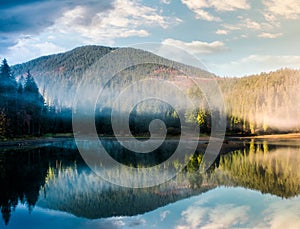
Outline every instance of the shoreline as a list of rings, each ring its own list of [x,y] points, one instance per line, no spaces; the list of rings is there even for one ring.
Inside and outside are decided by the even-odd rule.
[[[249,136],[245,136],[239,138],[243,139],[299,139],[300,137],[300,133],[290,133],[286,134],[281,134],[265,135]]]
[[[221,150],[221,154],[241,148],[243,148],[245,141],[252,139],[274,140],[296,139],[300,139],[300,133],[292,133],[288,134],[279,134],[269,135],[247,136],[225,136],[223,144]],[[74,137],[68,136],[62,137],[44,137],[33,139],[18,139],[14,140],[0,141],[0,149],[7,148],[16,147],[20,148],[27,147],[39,146],[45,144],[49,144],[58,142],[69,141],[74,140]],[[210,136],[202,136],[197,139],[189,139],[191,140],[195,140],[199,141],[199,145],[197,149],[204,150],[209,142]],[[115,137],[109,136],[100,136],[100,138],[109,140],[112,139],[116,139]],[[166,140],[178,140],[178,137],[167,137]],[[123,137],[124,140],[130,140],[132,137]],[[143,137],[139,137],[136,139],[148,139]]]
[[[31,147],[38,146],[46,144],[50,144],[58,142],[69,141],[75,139],[72,137],[44,137],[46,138],[28,139],[23,139],[14,140],[0,141],[0,149],[5,148],[17,147],[20,148],[27,147]]]

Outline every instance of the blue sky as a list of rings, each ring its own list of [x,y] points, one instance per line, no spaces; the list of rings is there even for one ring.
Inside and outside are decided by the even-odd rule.
[[[137,43],[154,42],[177,46],[198,57],[208,70],[220,76],[240,76],[274,70],[285,67],[300,68],[300,0],[294,0],[190,0],[111,0],[65,1],[53,0],[49,1],[23,0],[1,1],[0,12],[0,58],[7,58],[10,64],[21,63],[40,56],[69,50],[76,47],[89,44],[95,44],[109,46],[130,46]]]

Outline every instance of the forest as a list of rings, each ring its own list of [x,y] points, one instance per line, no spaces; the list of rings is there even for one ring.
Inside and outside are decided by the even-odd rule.
[[[41,94],[35,81],[29,70],[24,74],[17,78],[12,74],[10,66],[8,64],[6,59],[3,59],[0,71],[0,139],[4,140],[27,136],[41,136],[47,133],[66,132],[71,132],[71,109],[62,109],[58,110],[55,106],[46,106],[43,94]],[[64,118],[68,116],[70,118]]]
[[[65,53],[41,57],[23,64],[10,67],[5,59],[1,64],[0,88],[0,139],[9,139],[22,136],[42,136],[46,134],[61,133],[72,133],[72,100],[80,83],[90,81],[89,76],[86,72],[99,58],[117,49],[101,46],[83,46]],[[298,132],[300,127],[300,122],[297,118],[300,114],[298,89],[300,85],[300,70],[282,69],[272,72],[238,78],[229,77],[222,78],[200,69],[192,76],[204,79],[212,76],[217,83],[223,96],[226,110],[227,124],[227,134],[240,134],[244,135]],[[180,135],[180,124],[187,125],[191,123],[197,123],[202,133],[209,134],[211,129],[211,121],[212,113],[218,111],[210,109],[203,93],[189,81],[188,77],[176,69],[166,66],[170,61],[149,52],[134,50],[136,59],[146,56],[163,64],[145,64],[134,66],[119,72],[104,88],[105,93],[98,102],[95,115],[98,134],[109,135],[113,134],[110,121],[112,101],[118,96],[114,93],[140,79],[153,79],[168,80],[184,89],[187,95],[198,104],[197,108],[179,111],[167,104],[163,104],[159,101],[139,104],[133,109],[130,115],[130,129],[133,134],[145,136],[149,135],[148,124],[154,119],[162,119],[166,124],[169,135]],[[179,112],[184,112],[184,120],[179,120]],[[180,64],[184,69],[193,69],[192,67]],[[102,83],[99,76],[93,84]],[[180,104],[180,98],[175,95],[174,100]],[[141,88],[142,91],[148,88]]]

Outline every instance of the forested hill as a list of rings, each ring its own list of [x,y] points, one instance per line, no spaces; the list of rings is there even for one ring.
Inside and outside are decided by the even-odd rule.
[[[298,117],[300,117],[300,93],[298,93],[300,86],[300,70],[283,69],[273,72],[239,78],[221,78],[202,70],[199,71],[201,77],[207,75],[215,77],[223,94],[228,117],[227,121],[228,131],[244,133],[271,133],[277,131],[300,131],[300,122]],[[49,105],[55,107],[70,107],[78,84],[87,77],[85,71],[104,55],[118,48],[114,48],[99,46],[83,46],[65,53],[41,57],[23,64],[16,65],[12,67],[12,74],[16,77],[25,74],[29,70],[36,81],[40,91]],[[160,77],[164,79],[171,79],[186,90],[187,90],[190,96],[197,100],[203,100],[200,90],[194,88],[183,74],[175,69],[163,67],[153,64],[144,64],[122,72],[115,78],[110,87],[116,89],[128,86],[132,82],[141,77]],[[185,116],[188,122],[198,122],[202,130],[210,130],[210,113],[207,109],[207,104],[200,102],[203,106],[196,110],[192,111],[187,111]],[[171,62],[152,53],[139,50],[135,50],[137,59],[145,56],[166,63]],[[109,101],[114,95],[108,94],[106,98],[102,98],[102,101]],[[189,66],[181,65],[189,68]]]
[[[67,52],[63,53],[40,57],[25,63],[12,66],[12,74],[16,77],[25,74],[29,69],[40,89],[40,92],[45,91],[45,95],[51,102],[55,101],[61,104],[51,104],[54,105],[65,105],[63,101],[61,101],[62,98],[66,99],[67,94],[66,91],[71,90],[75,88],[82,75],[85,70],[102,57],[116,48],[92,45],[94,46],[87,46],[79,47]]]
[[[300,131],[300,95],[299,91],[300,85],[300,70],[281,69],[276,71],[239,78],[230,78],[220,79],[219,82],[220,87],[224,96],[228,119],[228,127],[233,130],[237,131],[238,129],[244,132],[259,133],[271,133],[275,131]]]
[[[114,81],[120,86],[124,86],[125,81],[128,82],[143,77],[158,75],[165,78],[176,80],[181,80],[177,76],[182,74],[175,70],[167,67],[160,67],[164,64],[167,65],[171,65],[172,61],[166,59],[149,52],[137,49],[127,48],[114,48],[102,46],[90,45],[88,46],[79,47],[67,52],[58,54],[41,57],[22,64],[19,64],[11,67],[13,75],[17,78],[22,75],[26,74],[28,70],[29,70],[36,81],[41,93],[44,91],[45,100],[57,104],[50,104],[48,105],[61,106],[69,106],[74,97],[75,92],[79,83],[86,77],[90,77],[85,75],[87,69],[97,62],[100,58],[114,50],[118,49],[127,50],[128,54],[128,58],[125,54],[123,62],[129,59],[136,60],[143,58],[157,63],[158,62],[163,64],[160,66],[153,64],[145,64],[136,66],[118,73],[118,77],[123,79]],[[214,75],[203,70],[197,69],[200,73],[202,77],[206,75],[212,76]],[[175,64],[186,69],[194,69],[181,63],[179,63]]]

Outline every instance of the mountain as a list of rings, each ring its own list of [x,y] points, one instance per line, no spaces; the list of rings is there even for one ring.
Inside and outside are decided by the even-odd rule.
[[[186,111],[185,118],[190,122],[198,122],[202,130],[208,130],[210,126],[211,113],[208,108],[208,104],[202,92],[183,72],[199,78],[215,79],[223,96],[227,117],[227,131],[237,133],[265,133],[299,131],[300,127],[300,96],[298,92],[300,84],[300,70],[282,69],[272,72],[238,78],[222,78],[206,71],[165,59],[152,53],[137,49],[125,48],[114,48],[99,46],[83,46],[64,53],[37,58],[23,64],[12,66],[12,72],[17,77],[24,74],[29,70],[36,81],[42,94],[48,103],[57,107],[70,107],[75,96],[78,86],[83,83],[88,82],[92,88],[95,84],[102,84],[105,89],[100,100],[103,109],[109,107],[122,89],[127,87],[139,79],[157,78],[170,80],[192,99],[200,109]],[[100,81],[105,77],[95,77],[91,74],[91,70],[97,70],[95,63],[106,55],[117,50],[122,51],[123,55],[122,61],[130,61],[134,62],[140,59],[145,58],[151,62],[130,67],[117,73],[109,83]],[[123,66],[119,59],[103,66],[109,70],[115,66]],[[153,106],[142,105],[136,109],[153,111]],[[80,96],[87,97],[90,92],[89,87]],[[174,98],[175,103],[183,103],[177,94]],[[201,86],[209,84],[209,81],[202,80]],[[156,113],[164,110],[156,106]],[[146,91],[150,88],[140,88]],[[209,94],[216,94],[212,90]],[[91,81],[92,76],[96,79]]]
[[[56,106],[70,106],[76,90],[78,86],[87,76],[88,72],[93,66],[98,61],[107,54],[116,50],[123,50],[123,61],[127,61],[130,58],[133,62],[142,58],[161,64],[144,64],[136,66],[133,66],[117,74],[117,76],[123,79],[118,81],[117,77],[113,77],[116,83],[123,86],[128,80],[130,82],[147,75],[158,76],[182,82],[182,73],[179,73],[176,69],[172,69],[163,65],[169,66],[175,63],[171,61],[149,52],[137,49],[127,48],[115,48],[91,45],[76,48],[68,52],[41,57],[22,64],[12,66],[12,71],[14,76],[18,77],[25,74],[29,70],[34,77],[40,89],[40,92],[43,93],[47,100],[52,102],[56,101]],[[176,66],[185,69],[196,69],[179,63],[176,63]],[[210,77],[215,75],[198,69],[203,77],[206,75]],[[99,79],[101,83],[101,76],[98,76]],[[118,63],[112,63],[115,65]]]
[[[45,97],[52,102],[58,99],[58,105],[70,105],[70,99],[73,98],[64,92],[74,90],[86,69],[90,67],[95,62],[108,53],[116,49],[102,46],[85,46],[83,47],[79,47],[67,52],[63,53],[40,57],[25,63],[12,66],[12,73],[17,77],[25,74],[29,70],[34,77],[41,91],[45,90]]]

